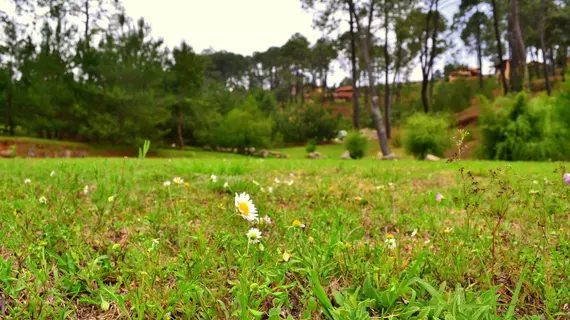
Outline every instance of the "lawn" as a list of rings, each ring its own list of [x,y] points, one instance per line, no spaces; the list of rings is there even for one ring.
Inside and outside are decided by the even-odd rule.
[[[16,319],[176,319],[369,319],[511,319],[531,315],[544,315],[533,319],[567,319],[570,306],[570,185],[563,182],[563,164],[542,163],[382,161],[368,160],[355,161],[234,158],[218,159],[9,159],[0,161],[0,238],[0,317]],[[250,222],[236,211],[235,193],[248,193],[259,214],[260,223]],[[252,227],[261,230],[260,242],[245,236]]]

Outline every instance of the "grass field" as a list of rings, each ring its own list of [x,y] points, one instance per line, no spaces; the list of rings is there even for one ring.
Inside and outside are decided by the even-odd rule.
[[[570,186],[561,179],[565,170],[561,164],[540,163],[375,161],[303,160],[264,160],[241,157],[222,159],[11,159],[0,161],[0,238],[0,317],[14,319],[349,319],[519,319],[567,319],[570,312]],[[236,211],[235,193],[247,192],[259,213],[260,223],[251,223]],[[262,234],[257,244],[246,235],[251,228],[258,228]],[[177,185],[173,177],[181,177],[185,181]]]

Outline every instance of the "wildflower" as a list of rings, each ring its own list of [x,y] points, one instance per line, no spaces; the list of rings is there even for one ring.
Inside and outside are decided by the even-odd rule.
[[[223,186],[223,188],[228,188],[229,186],[228,182],[225,182]]]
[[[282,182],[277,178],[274,179],[275,183],[279,184]]]
[[[27,178],[27,179],[24,180],[24,184],[30,184],[31,182],[31,180]]]
[[[529,194],[531,195],[535,195],[541,193],[539,191],[535,190],[529,190]]]
[[[113,196],[109,196],[108,199],[107,199],[109,203],[110,203],[114,202],[115,198],[114,194]]]
[[[47,204],[47,200],[45,196],[41,196],[39,199],[39,203],[43,204]]]
[[[286,251],[282,254],[282,258],[284,262],[288,262],[291,256],[291,254]]]
[[[273,187],[268,187],[268,192],[271,193],[273,192]]]
[[[357,196],[353,198],[355,199],[353,200],[360,201],[363,199],[361,197]]]
[[[55,175],[55,171],[51,171],[50,173],[50,177],[54,177]]]
[[[445,233],[449,233],[453,231],[453,228],[449,228],[449,227],[445,229],[444,232]]]
[[[261,187],[260,190],[263,194],[264,193],[266,192],[265,188]]]
[[[170,186],[171,184],[171,182],[169,181],[165,181],[164,183],[163,181],[163,186],[166,187]]]
[[[293,178],[296,176],[292,173],[291,172],[289,176],[292,178]]]
[[[210,178],[212,181],[212,182],[216,183],[217,181],[217,176],[213,174],[210,176]]]
[[[311,236],[309,236],[307,240],[309,240],[307,241],[311,243],[314,242],[314,238]]]
[[[301,221],[296,219],[296,221],[295,219],[292,223],[292,226],[295,227],[305,228],[305,224],[302,224]]]
[[[184,182],[184,186],[187,187],[191,186],[190,185],[188,182]]]
[[[437,202],[441,202],[444,198],[445,199],[443,195],[440,193],[439,192],[436,196],[436,200]]]
[[[254,244],[259,242],[261,238],[261,233],[259,229],[255,228],[251,228],[247,233],[248,242],[251,244]]]
[[[178,185],[183,184],[184,180],[182,178],[178,177],[174,177],[173,180],[174,183]]]
[[[377,191],[378,190],[382,190],[386,188],[385,187],[384,185],[380,185],[375,187]]]
[[[87,185],[85,185],[83,189],[83,193],[86,195],[88,194],[89,190],[89,186]]]
[[[565,173],[563,177],[564,182],[569,185],[570,185],[570,173]]]
[[[288,186],[291,186],[294,182],[294,180],[290,180],[286,182]]]
[[[256,180],[252,180],[252,183],[258,186],[259,186],[259,184]]]
[[[269,225],[272,223],[272,222],[269,216],[265,215],[262,219],[263,222]]]
[[[547,178],[545,177],[542,179],[544,180],[544,184],[547,185],[549,184],[549,182]]]
[[[259,250],[263,252],[265,248],[264,248],[263,244],[260,243],[258,246]]]
[[[417,235],[417,231],[419,231],[417,229],[413,229],[413,230],[411,234],[412,239],[413,238]]]
[[[239,194],[235,193],[235,205],[241,216],[245,219],[251,222],[258,220],[257,210],[255,206],[247,193],[243,193]]]
[[[388,249],[392,250],[396,248],[396,239],[395,239],[393,234],[387,234],[384,242]]]

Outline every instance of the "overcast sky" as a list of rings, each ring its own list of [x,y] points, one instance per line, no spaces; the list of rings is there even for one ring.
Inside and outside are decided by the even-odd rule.
[[[256,51],[263,51],[272,46],[281,46],[296,32],[303,34],[312,43],[322,36],[321,32],[313,28],[313,13],[304,11],[299,0],[159,0],[124,0],[126,12],[130,16],[136,19],[142,16],[151,24],[153,35],[163,37],[166,44],[170,47],[177,46],[183,39],[198,52],[210,48],[230,51],[244,55],[249,55]],[[337,84],[348,74],[337,65],[329,79]],[[443,10],[449,20],[457,9],[457,5],[449,5]],[[459,59],[475,67],[475,59],[463,53],[458,56]],[[421,73],[418,66],[412,76],[412,80],[421,80]],[[444,60],[452,60],[451,56],[439,60],[436,67],[442,69]]]

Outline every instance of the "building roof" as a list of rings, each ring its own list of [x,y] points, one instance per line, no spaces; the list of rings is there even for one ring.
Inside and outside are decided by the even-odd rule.
[[[337,93],[344,92],[351,92],[353,91],[353,87],[351,86],[342,86],[338,88],[334,91]]]

